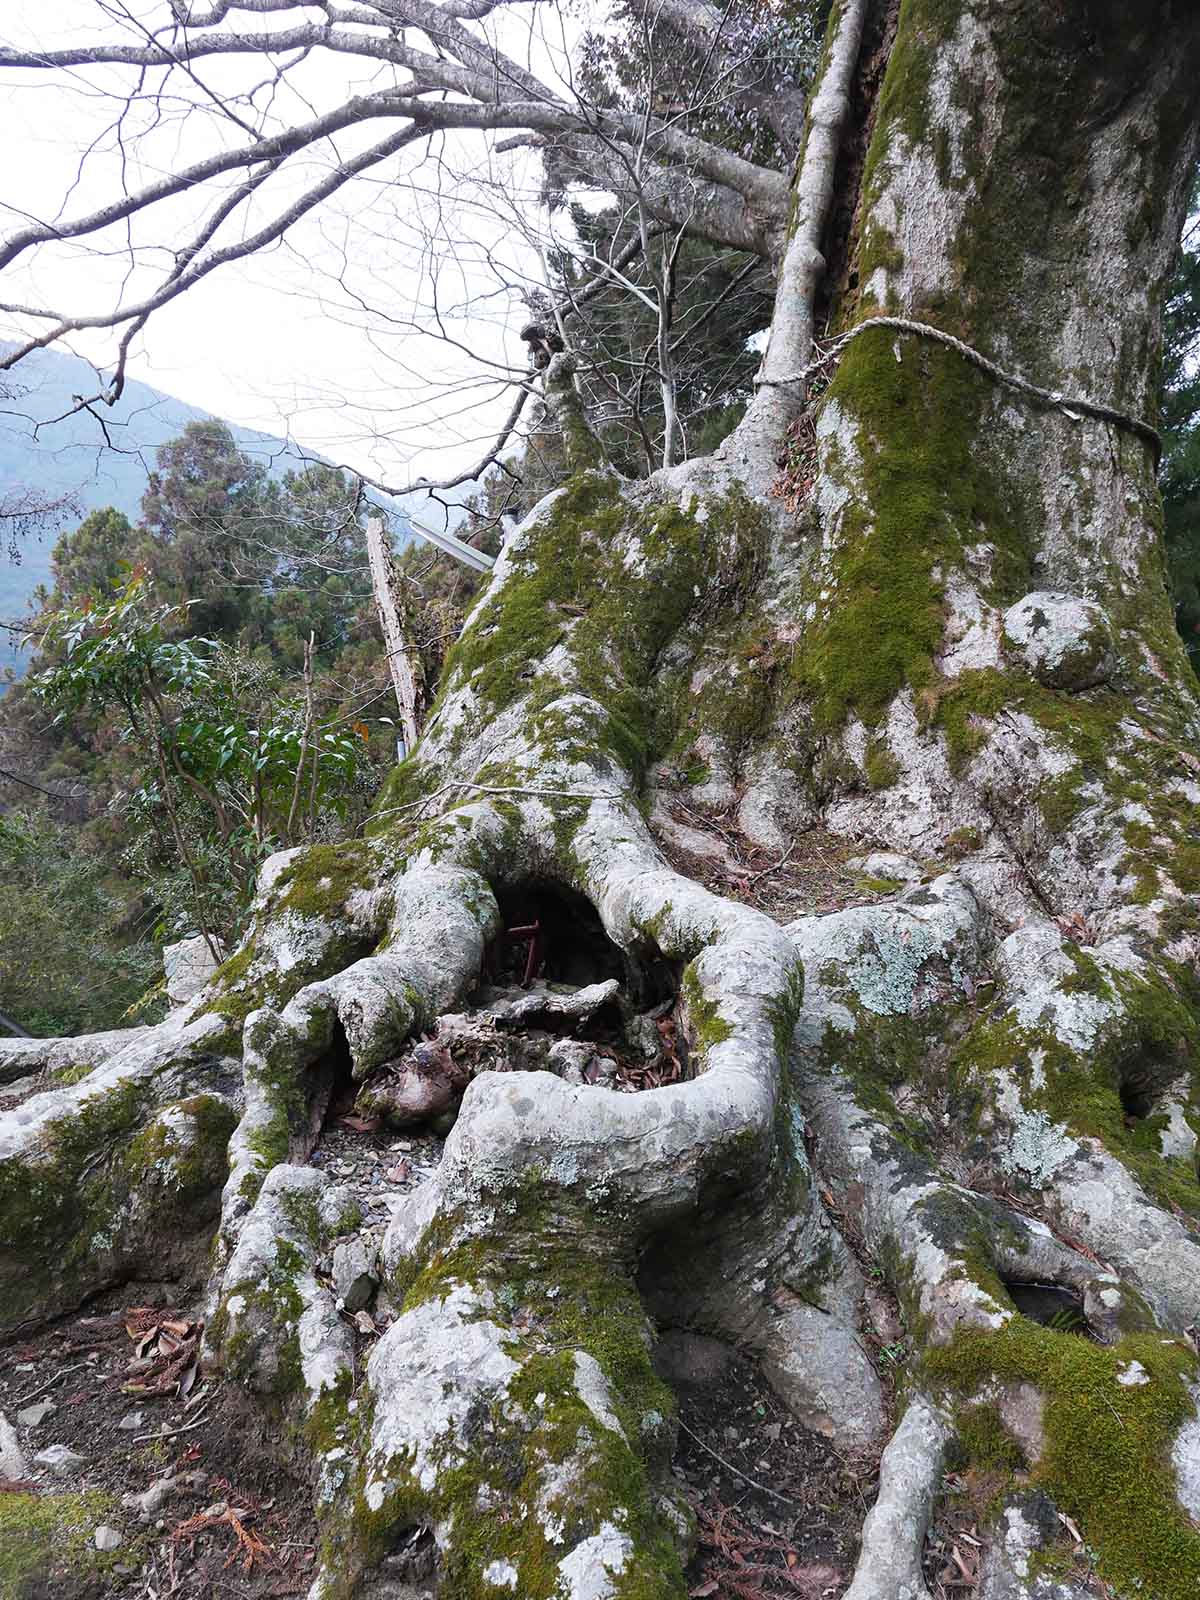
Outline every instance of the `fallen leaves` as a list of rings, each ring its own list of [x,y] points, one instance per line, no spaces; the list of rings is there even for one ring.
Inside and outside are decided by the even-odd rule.
[[[149,1307],[136,1307],[125,1310],[124,1321],[126,1332],[136,1345],[126,1370],[129,1375],[120,1387],[123,1393],[145,1395],[176,1395],[185,1399],[193,1388],[198,1375],[203,1321],[185,1320]]]
[[[348,1113],[337,1118],[339,1125],[355,1132],[366,1134],[376,1133],[381,1125],[381,1117],[366,1117],[352,1113]]]
[[[933,1578],[932,1589],[937,1600],[956,1600],[975,1591],[980,1583],[982,1559],[985,1547],[974,1521],[967,1528],[963,1517],[958,1525],[944,1527],[930,1537],[929,1554],[935,1564],[930,1570]]]
[[[706,1600],[709,1596],[735,1597],[739,1600],[769,1600],[775,1596],[797,1596],[804,1600],[830,1600],[842,1591],[848,1574],[828,1561],[803,1558],[780,1531],[764,1523],[752,1524],[736,1515],[728,1506],[697,1503],[699,1544],[711,1552],[704,1580],[688,1592],[692,1600]]]
[[[221,1501],[183,1521],[172,1530],[171,1539],[175,1545],[186,1541],[192,1549],[199,1534],[220,1527],[228,1527],[235,1534],[235,1541],[223,1565],[227,1569],[240,1554],[243,1573],[250,1574],[257,1559],[266,1564],[275,1564],[274,1551],[246,1526],[243,1520],[251,1514],[244,1508],[234,1509]]]

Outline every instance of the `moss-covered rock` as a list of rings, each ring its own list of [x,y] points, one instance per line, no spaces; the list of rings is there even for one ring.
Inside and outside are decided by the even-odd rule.
[[[197,1272],[218,1213],[220,1191],[228,1169],[227,1146],[237,1118],[226,1098],[199,1092],[155,1109],[155,1084],[132,1077],[104,1085],[41,1125],[34,1146],[0,1160],[0,1208],[6,1245],[0,1252],[0,1281],[4,1282],[5,1313],[18,1322],[30,1316],[48,1315],[78,1305],[99,1287],[138,1272],[157,1278]]]
[[[122,1517],[118,1500],[102,1491],[91,1490],[82,1493],[54,1494],[0,1493],[0,1600],[101,1600],[120,1591],[120,1578],[113,1573],[118,1564],[126,1566],[139,1555],[139,1542],[110,1552],[98,1552],[92,1542],[96,1527],[102,1523],[121,1525]]]
[[[1200,1534],[1179,1504],[1170,1456],[1175,1435],[1194,1409],[1188,1386],[1197,1370],[1196,1352],[1158,1334],[1138,1334],[1111,1349],[1016,1318],[994,1333],[966,1332],[944,1349],[928,1352],[925,1370],[951,1394],[972,1395],[992,1379],[1031,1384],[1044,1393],[1044,1451],[1030,1471],[1030,1482],[1045,1489],[1059,1509],[1077,1522],[1086,1544],[1095,1552],[1098,1573],[1123,1592],[1150,1592],[1164,1600],[1189,1600],[1200,1584]],[[967,1440],[985,1452],[993,1465],[1016,1465],[1010,1450],[976,1410],[963,1418]],[[1128,1380],[1133,1362],[1139,1363],[1148,1381],[1130,1384]]]

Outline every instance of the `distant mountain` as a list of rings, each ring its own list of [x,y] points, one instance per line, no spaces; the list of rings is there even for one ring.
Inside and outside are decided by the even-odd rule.
[[[76,493],[84,513],[112,505],[136,522],[148,472],[154,467],[156,449],[180,434],[188,422],[209,419],[213,414],[135,380],[127,380],[120,402],[110,411],[101,409],[113,448],[106,447],[97,420],[84,411],[33,430],[36,419],[60,417],[71,410],[75,396],[96,392],[96,373],[86,361],[68,354],[49,350],[31,354],[9,373],[0,374],[0,383],[24,391],[18,398],[0,401],[0,493],[19,487],[34,488],[53,496],[69,491]],[[26,614],[31,593],[50,576],[50,554],[61,529],[23,540],[18,565],[0,548],[0,621],[14,622]],[[317,457],[271,435],[229,423],[237,447],[278,475],[301,468]],[[8,664],[22,671],[28,654],[14,647],[14,636],[0,629],[0,672]],[[62,527],[74,527],[79,519],[68,517]],[[13,347],[0,341],[0,351]]]

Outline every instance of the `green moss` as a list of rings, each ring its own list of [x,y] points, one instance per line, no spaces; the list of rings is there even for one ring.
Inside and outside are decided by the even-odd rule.
[[[449,685],[470,681],[490,711],[501,711],[515,699],[532,664],[541,660],[572,625],[573,616],[562,607],[578,605],[585,596],[591,600],[599,546],[611,546],[624,522],[619,481],[600,473],[584,473],[571,480],[550,513],[540,519],[517,558],[517,575],[489,598],[475,622],[449,653],[442,681]]]
[[[885,740],[877,738],[868,742],[864,763],[864,772],[869,786],[874,792],[891,788],[898,780],[901,774],[901,767]]]
[[[61,1087],[68,1087],[80,1082],[97,1069],[95,1064],[80,1063],[67,1065],[54,1069],[50,1075],[55,1085]]]
[[[897,348],[894,334],[870,329],[849,346],[825,399],[856,420],[859,463],[853,475],[862,500],[844,511],[841,545],[822,580],[825,598],[816,598],[817,613],[796,650],[793,670],[797,686],[813,703],[819,725],[836,729],[853,712],[869,725],[878,724],[895,695],[906,686],[920,692],[935,683],[934,659],[943,641],[945,580],[963,561],[963,543],[985,540],[1016,553],[1012,564],[1021,579],[1008,585],[1019,592],[1029,572],[1024,532],[1015,522],[1011,502],[988,473],[973,445],[984,407],[979,374],[952,351],[911,340]]]
[[[693,968],[690,964],[684,971],[681,983],[681,991],[687,1027],[694,1046],[703,1054],[732,1035],[733,1026],[720,1016],[718,1006],[706,997]]]
[[[429,772],[418,754],[410,755],[391,769],[375,801],[365,832],[372,837],[404,827],[407,815],[438,785],[431,780]]]
[[[243,982],[249,971],[255,957],[255,945],[253,940],[248,940],[233,955],[228,958],[217,968],[212,981],[225,989],[231,989]]]
[[[1087,993],[1101,999],[1113,999],[1115,992],[1112,983],[1102,967],[1088,951],[1077,945],[1068,945],[1065,952],[1071,960],[1075,970],[1073,974],[1063,979],[1060,987],[1064,993]]]
[[[1029,1464],[1020,1443],[1005,1425],[997,1407],[989,1404],[965,1406],[958,1411],[956,1422],[958,1437],[972,1465],[985,1472],[1012,1472],[1024,1470]]]
[[[857,895],[864,896],[894,895],[905,886],[902,881],[892,879],[860,875],[854,879],[854,891]]]
[[[256,969],[257,942],[250,937],[238,951],[218,968],[213,980],[213,995],[206,1008],[228,1024],[226,1039],[220,1045],[231,1053],[241,1054],[241,1031],[247,1017],[254,1011],[265,1005],[280,1006],[290,997],[290,989],[295,987],[264,963]]]
[[[281,874],[274,887],[271,899],[275,911],[289,911],[327,921],[343,914],[346,902],[353,891],[370,887],[373,875],[373,863],[370,848],[363,840],[350,840],[335,844],[308,845]]]
[[[952,772],[960,773],[987,738],[987,722],[1014,699],[1014,685],[1005,675],[992,669],[967,671],[950,683],[939,687],[926,700],[924,708],[927,720],[932,716],[945,736],[948,761]]]
[[[1043,823],[1051,836],[1056,837],[1063,835],[1081,811],[1084,802],[1080,791],[1083,781],[1082,769],[1076,767],[1057,777],[1043,781],[1038,790],[1036,801]]]
[[[931,1350],[926,1357],[927,1376],[953,1393],[973,1395],[989,1380],[1031,1383],[1045,1395],[1044,1424],[1047,1447],[1030,1475],[1079,1526],[1085,1541],[1096,1553],[1099,1574],[1117,1588],[1155,1594],[1158,1600],[1191,1600],[1200,1585],[1200,1534],[1179,1507],[1169,1453],[1174,1433],[1193,1408],[1185,1383],[1196,1376],[1196,1354],[1157,1333],[1129,1336],[1113,1349],[1055,1332],[1016,1316],[997,1332],[963,1331],[949,1346]],[[1140,1362],[1151,1378],[1144,1386],[1124,1387],[1116,1377],[1133,1359]]]
[[[95,1527],[103,1522],[121,1527],[124,1519],[117,1499],[99,1490],[62,1494],[0,1494],[0,1600],[25,1600],[35,1581],[41,1594],[56,1584],[69,1595],[71,1578],[87,1575],[116,1584],[120,1581],[112,1575],[115,1566],[141,1560],[144,1540],[136,1538],[113,1552],[97,1552],[92,1542]]]
[[[955,830],[946,837],[943,848],[946,861],[952,863],[958,861],[970,855],[981,848],[984,841],[983,836],[977,828],[969,826]]]

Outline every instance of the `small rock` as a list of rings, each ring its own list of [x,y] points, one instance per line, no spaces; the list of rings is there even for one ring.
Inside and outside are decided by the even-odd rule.
[[[25,1478],[28,1470],[16,1431],[3,1412],[0,1412],[0,1477],[12,1480],[20,1480]]]
[[[373,1255],[361,1239],[355,1238],[336,1247],[333,1254],[332,1272],[336,1293],[346,1311],[353,1313],[367,1307],[379,1283],[373,1271],[374,1262]]]
[[[47,1417],[57,1409],[55,1403],[50,1401],[42,1401],[18,1411],[16,1418],[18,1424],[23,1427],[32,1428],[38,1427]]]
[[[1015,1436],[1031,1466],[1040,1460],[1045,1448],[1044,1410],[1045,1406],[1044,1394],[1032,1384],[1004,1385],[999,1391],[996,1402],[1001,1420],[1010,1433]]]
[[[135,1432],[143,1426],[144,1413],[140,1411],[134,1411],[127,1414],[121,1418],[117,1425],[118,1429],[122,1431]]]
[[[595,1053],[593,1045],[573,1039],[559,1039],[552,1044],[547,1055],[547,1063],[550,1069],[569,1084],[580,1085],[587,1081],[585,1074],[592,1063]]]
[[[122,1503],[125,1508],[137,1512],[143,1521],[149,1521],[156,1516],[170,1498],[187,1493],[200,1494],[207,1485],[207,1474],[199,1469],[176,1476],[171,1476],[155,1481],[141,1494],[132,1493],[124,1495]]]
[[[924,875],[921,865],[912,856],[886,851],[877,851],[849,859],[845,864],[846,869],[864,876],[901,883],[915,883],[920,881]]]
[[[634,1016],[627,1024],[624,1031],[626,1043],[633,1054],[648,1062],[657,1062],[663,1053],[663,1040],[654,1018],[646,1014]]]
[[[1145,1385],[1150,1382],[1149,1374],[1141,1363],[1136,1360],[1132,1360],[1118,1372],[1116,1382],[1125,1387],[1136,1387]]]
[[[174,1007],[182,1005],[199,993],[207,984],[218,966],[218,960],[203,935],[196,934],[163,948],[163,962],[168,999]],[[217,949],[223,957],[224,952],[218,943]]]
[[[111,1552],[119,1548],[123,1542],[122,1535],[118,1530],[107,1525],[101,1524],[94,1531],[93,1542],[96,1549],[101,1552]]]
[[[585,1082],[597,1086],[609,1086],[616,1082],[618,1074],[617,1064],[610,1056],[596,1055],[585,1072]]]
[[[38,1452],[34,1458],[34,1465],[48,1469],[57,1475],[68,1475],[84,1464],[86,1458],[62,1444],[54,1444]]]

